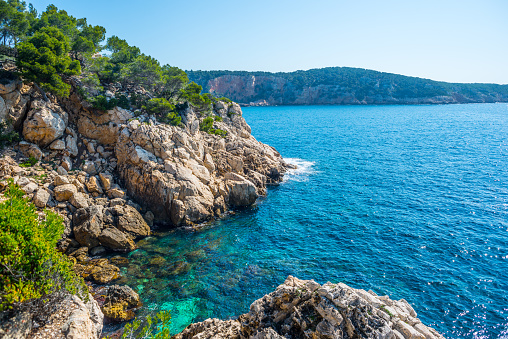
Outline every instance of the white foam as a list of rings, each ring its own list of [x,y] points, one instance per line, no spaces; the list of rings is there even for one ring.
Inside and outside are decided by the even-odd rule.
[[[305,160],[297,158],[284,158],[284,161],[289,164],[296,166],[296,169],[290,169],[285,173],[284,177],[284,181],[290,181],[288,180],[296,181],[300,182],[307,181],[310,175],[316,173],[314,169],[315,162]]]

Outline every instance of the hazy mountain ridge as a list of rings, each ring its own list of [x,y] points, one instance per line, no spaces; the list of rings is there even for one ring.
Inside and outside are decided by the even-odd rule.
[[[202,85],[204,90],[217,96],[224,96],[244,105],[293,105],[338,104],[350,105],[359,104],[440,104],[463,103],[508,102],[508,85],[488,84],[469,84],[441,82],[425,79],[375,71],[366,69],[342,67],[331,67],[284,73],[233,71],[187,71],[190,80]]]

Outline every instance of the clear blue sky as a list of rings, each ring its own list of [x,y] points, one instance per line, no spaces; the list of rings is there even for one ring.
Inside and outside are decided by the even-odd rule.
[[[164,64],[168,63],[186,70],[207,70],[290,71],[331,66],[358,67],[452,82],[475,82],[508,83],[508,0],[346,0],[267,0],[245,1],[240,0],[190,1],[158,0],[131,1],[109,0],[53,0],[28,0],[41,12],[51,3],[77,17],[86,17],[90,23],[105,26],[109,35],[118,35]]]

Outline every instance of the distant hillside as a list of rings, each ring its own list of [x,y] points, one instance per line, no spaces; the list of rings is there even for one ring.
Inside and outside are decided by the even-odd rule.
[[[187,71],[190,80],[202,85],[204,90],[217,96],[224,96],[243,105],[295,105],[340,104],[348,105],[357,104],[436,104],[465,103],[508,102],[508,85],[486,84],[464,84],[440,82],[431,80],[357,68],[339,67],[331,67],[319,69],[281,73],[236,71]]]

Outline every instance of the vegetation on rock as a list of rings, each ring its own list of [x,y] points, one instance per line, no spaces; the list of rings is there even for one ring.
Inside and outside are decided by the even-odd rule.
[[[106,33],[105,27],[88,25],[86,17],[78,19],[52,5],[39,15],[33,7],[20,0],[0,0],[0,53],[6,55],[14,55],[19,72],[25,80],[32,81],[40,87],[40,92],[46,97],[42,90],[50,92],[59,97],[69,97],[71,86],[68,76],[80,74],[81,83],[78,90],[82,98],[90,102],[92,107],[99,111],[107,111],[117,106],[127,109],[141,109],[156,117],[159,121],[177,126],[181,123],[180,109],[190,103],[196,111],[209,112],[212,108],[213,97],[201,94],[202,87],[189,80],[186,73],[177,67],[166,65],[161,66],[156,59],[143,53],[138,47],[129,45],[127,41],[115,36],[110,37],[104,44]],[[115,93],[109,93],[103,89],[113,86]]]
[[[224,138],[227,134],[227,132],[223,130],[219,129],[217,129],[213,127],[214,121],[220,121],[223,119],[220,117],[216,116],[215,118],[211,117],[208,117],[203,120],[200,124],[200,130],[205,132],[209,134],[218,135]]]
[[[64,229],[62,218],[55,213],[47,210],[43,215],[39,216],[35,207],[24,197],[24,192],[14,185],[12,179],[4,193],[7,199],[0,204],[0,311],[11,308],[14,303],[41,297],[62,289],[65,289],[74,294],[80,294],[86,289],[82,279],[77,277],[72,268],[72,263],[62,254],[56,250],[56,245]]]

